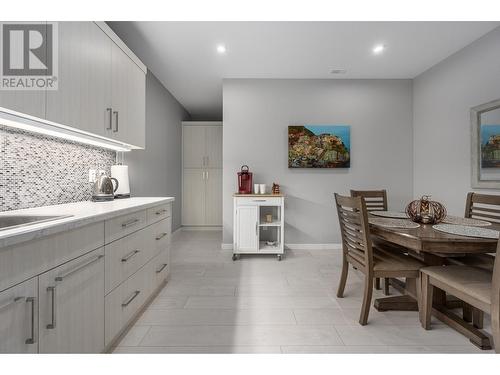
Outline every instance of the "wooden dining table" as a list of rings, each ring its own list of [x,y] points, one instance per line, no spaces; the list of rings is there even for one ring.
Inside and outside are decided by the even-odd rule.
[[[370,223],[370,230],[373,241],[379,241],[394,245],[402,251],[407,251],[409,255],[419,259],[427,265],[434,266],[447,264],[451,258],[458,258],[470,254],[492,253],[496,251],[497,243],[496,239],[479,238],[450,234],[438,231],[428,224],[422,224],[417,228],[407,229],[382,226]],[[435,289],[432,314],[438,319],[469,338],[471,342],[482,349],[491,349],[490,338],[482,331],[474,326],[451,310],[462,307],[462,302],[452,296],[448,296],[442,291]],[[415,279],[409,279],[405,282],[395,279],[390,279],[391,285],[402,293],[402,295],[379,298],[374,301],[374,307],[379,311],[399,310],[418,311],[418,307],[416,299],[416,288]],[[500,230],[500,226],[492,225],[487,228]]]

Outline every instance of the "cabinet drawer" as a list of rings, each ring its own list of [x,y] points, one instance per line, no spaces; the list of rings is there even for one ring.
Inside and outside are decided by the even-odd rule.
[[[169,274],[170,267],[169,254],[169,249],[165,249],[160,252],[152,261],[153,265],[152,270],[154,273],[154,281],[153,290],[155,290],[160,284],[166,280]]]
[[[273,197],[239,197],[234,199],[236,199],[236,205],[239,206],[245,205],[272,206],[281,205],[282,199],[283,198]]]
[[[105,221],[105,242],[106,244],[125,236],[138,230],[142,228],[146,225],[146,210],[142,210]]]
[[[153,256],[155,256],[165,249],[169,247],[171,234],[170,233],[170,226],[171,218],[167,218],[156,223],[148,227],[150,234],[149,241],[148,241],[150,245],[153,250]]]
[[[42,273],[63,263],[67,262],[88,252],[103,246],[104,242],[104,222],[100,221],[83,227],[52,235],[35,240],[4,248],[0,248],[0,291]]]
[[[35,277],[0,293],[0,353],[38,353],[38,279]]]
[[[149,237],[152,237],[152,232],[148,227],[119,239],[109,244],[105,245],[105,293],[107,294],[133,274],[140,268],[150,259],[154,256],[155,252],[154,248],[151,244]]]
[[[148,209],[147,212],[147,218],[148,224],[151,224],[168,217],[171,217],[172,213],[172,207],[171,203],[169,203],[162,205],[153,207]]]
[[[105,297],[105,344],[108,345],[123,329],[139,310],[146,300],[148,296],[150,283],[148,279],[147,264]]]

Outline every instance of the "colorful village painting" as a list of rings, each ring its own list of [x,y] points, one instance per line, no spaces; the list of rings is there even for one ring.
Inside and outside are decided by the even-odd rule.
[[[481,168],[500,168],[500,125],[481,125]]]
[[[350,126],[331,125],[305,125],[303,126],[288,126],[288,164],[289,168],[350,168]]]

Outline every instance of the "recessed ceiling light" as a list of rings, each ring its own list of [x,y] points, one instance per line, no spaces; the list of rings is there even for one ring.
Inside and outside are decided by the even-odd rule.
[[[379,54],[383,53],[386,47],[382,44],[378,44],[374,46],[372,50],[374,54],[378,55]]]
[[[219,54],[223,54],[226,53],[226,49],[225,45],[221,44],[219,44],[216,49]]]
[[[347,70],[345,69],[333,69],[329,72],[332,74],[346,74],[347,72]]]

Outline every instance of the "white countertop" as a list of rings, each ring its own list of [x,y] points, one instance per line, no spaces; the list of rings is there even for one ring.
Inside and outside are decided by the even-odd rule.
[[[161,204],[175,201],[174,197],[133,197],[125,199],[119,199],[107,202],[94,202],[88,201],[33,208],[1,212],[0,216],[29,215],[73,215],[70,217],[34,224],[27,225],[5,230],[0,230],[0,248],[8,246],[77,228],[85,225],[104,220]]]

